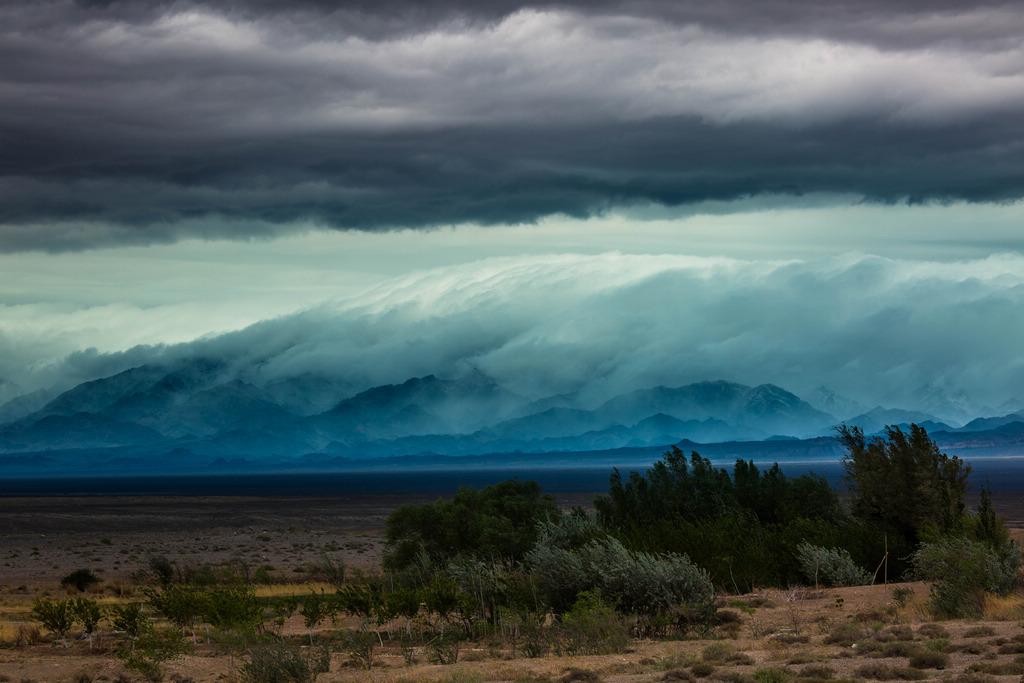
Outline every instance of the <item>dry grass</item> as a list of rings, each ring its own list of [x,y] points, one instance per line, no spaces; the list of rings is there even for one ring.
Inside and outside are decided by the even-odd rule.
[[[1019,621],[1024,620],[1024,596],[1017,594],[1006,596],[996,596],[992,595],[986,596],[984,607],[984,618],[987,620],[998,621]]]

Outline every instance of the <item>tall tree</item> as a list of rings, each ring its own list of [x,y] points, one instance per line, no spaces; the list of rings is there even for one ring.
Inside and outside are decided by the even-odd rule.
[[[895,426],[886,426],[884,436],[866,437],[861,429],[843,424],[836,428],[837,436],[846,453],[843,459],[846,482],[852,494],[852,514],[860,519],[881,523],[900,532],[914,543],[919,542],[926,531],[933,530],[940,534],[959,529],[965,520],[964,499],[971,467],[959,458],[942,453],[924,429],[913,423],[907,433]]]
[[[518,561],[535,544],[537,523],[557,517],[558,509],[553,497],[542,493],[540,485],[534,481],[512,479],[481,489],[465,486],[461,487],[449,502],[441,498],[433,504],[400,506],[387,519],[388,554],[385,561],[392,569],[409,566],[422,551],[433,561],[445,561],[461,554],[510,562]]]

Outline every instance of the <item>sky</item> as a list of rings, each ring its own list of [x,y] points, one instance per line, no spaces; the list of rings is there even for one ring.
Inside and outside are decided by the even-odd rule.
[[[480,369],[527,395],[583,390],[597,397],[633,388],[719,378],[753,384],[767,381],[804,393],[824,384],[869,404],[908,405],[923,386],[993,408],[1023,396],[1024,366],[1018,352],[1024,309],[1024,16],[1020,3],[901,0],[714,2],[318,1],[211,0],[204,2],[45,1],[0,4],[0,356],[1,398],[42,387],[65,387],[140,363],[203,352],[259,364],[262,377],[313,370],[347,377],[355,387]]]

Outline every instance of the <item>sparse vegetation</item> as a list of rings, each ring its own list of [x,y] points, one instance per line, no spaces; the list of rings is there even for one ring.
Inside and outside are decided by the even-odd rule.
[[[193,649],[205,659],[227,661],[220,673],[245,681],[315,680],[328,670],[331,652],[347,671],[372,669],[397,683],[420,681],[426,663],[453,668],[429,674],[429,680],[589,680],[628,674],[641,680],[694,681],[699,679],[740,683],[819,683],[854,679],[915,680],[932,677],[981,683],[996,676],[1022,676],[1024,643],[1011,622],[971,625],[926,621],[934,616],[983,615],[986,608],[1012,615],[1016,598],[992,599],[992,592],[1012,589],[1016,551],[985,490],[977,515],[967,512],[947,529],[921,529],[913,566],[930,580],[932,613],[908,587],[818,590],[770,584],[791,572],[822,585],[850,585],[870,578],[856,559],[877,551],[877,534],[893,553],[912,541],[884,520],[844,513],[834,492],[815,478],[795,480],[740,460],[730,475],[695,456],[671,452],[645,475],[621,479],[597,514],[553,512],[541,490],[529,483],[495,487],[486,495],[466,488],[456,508],[431,502],[425,511],[407,506],[389,530],[385,571],[346,567],[345,561],[374,540],[332,539],[307,531],[252,527],[241,538],[195,539],[209,551],[224,552],[215,564],[167,545],[158,549],[128,541],[86,544],[91,548],[114,546],[109,553],[126,567],[103,587],[91,583],[90,594],[62,601],[25,586],[7,591],[44,630],[45,639],[85,656],[85,640],[97,644],[89,662],[118,658],[133,674],[152,680],[171,675],[181,654]],[[450,528],[423,532],[427,518],[445,525],[480,521],[483,528],[467,531],[465,537],[487,538],[487,552],[443,544],[460,536]],[[22,622],[5,628],[0,620],[0,640],[40,654],[38,628]],[[295,565],[262,556],[266,549],[246,546],[252,539],[295,553]],[[765,582],[757,595],[740,595],[736,588],[754,581],[752,557],[759,562]],[[977,613],[941,609],[948,589]],[[682,541],[698,543],[694,557],[673,550]],[[113,680],[115,673],[85,670],[93,680]],[[498,519],[508,511],[518,522],[514,532]],[[672,524],[643,517],[660,510],[668,514]],[[810,501],[814,519],[792,501]],[[739,547],[752,538],[750,558]],[[54,563],[43,547],[39,562]],[[144,570],[128,579],[131,563]],[[62,542],[63,553],[82,547]]]

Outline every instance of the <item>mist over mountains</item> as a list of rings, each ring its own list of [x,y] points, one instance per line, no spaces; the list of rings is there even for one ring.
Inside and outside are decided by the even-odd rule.
[[[858,415],[828,413],[821,407],[852,407],[858,404],[826,389],[815,393],[818,407],[781,387],[769,384],[751,386],[720,380],[634,390],[591,406],[580,395],[564,394],[533,400],[511,391],[478,370],[450,380],[429,375],[355,392],[336,380],[307,374],[256,384],[232,376],[232,370],[220,361],[198,358],[165,365],[142,365],[101,379],[84,382],[56,396],[37,409],[17,397],[0,407],[7,420],[0,430],[2,465],[13,472],[32,472],[55,461],[96,471],[202,468],[212,466],[264,467],[392,458],[404,456],[457,456],[509,453],[574,453],[729,442],[775,442],[828,439],[834,426],[843,421],[872,433],[889,424],[920,423],[934,432],[956,438],[961,447],[1024,441],[1024,412],[976,419],[965,425],[949,425],[930,413],[876,407]],[[785,451],[785,445],[776,443],[771,452]]]
[[[218,460],[256,462],[380,459],[421,454],[580,453],[622,448],[659,448],[683,440],[702,444],[740,441],[764,444],[825,437],[841,420],[872,433],[886,425],[916,422],[937,433],[991,433],[990,444],[1006,443],[1023,406],[1017,393],[1024,380],[1018,341],[1024,333],[1021,256],[958,263],[912,263],[867,256],[784,262],[607,253],[494,259],[408,274],[353,296],[221,334],[176,344],[132,346],[122,351],[79,350],[57,358],[33,357],[31,345],[13,347],[0,360],[0,447],[6,462],[32,466],[36,454],[66,453],[67,463],[127,467],[158,463],[204,467]]]

